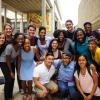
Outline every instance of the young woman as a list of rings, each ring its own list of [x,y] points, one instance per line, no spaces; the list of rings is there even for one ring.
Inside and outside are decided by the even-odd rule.
[[[81,55],[80,55],[77,61],[76,65],[76,69],[74,74],[77,88],[81,94],[81,95],[83,99],[81,100],[85,99],[83,100],[100,100],[100,88],[98,86],[98,76],[96,71],[95,68],[91,68],[88,63],[88,61],[86,57],[87,56]]]
[[[98,84],[100,88],[100,48],[96,45],[98,45],[98,42],[96,38],[92,36],[90,36],[88,40],[89,43],[88,46],[92,56],[92,58],[96,67],[97,73],[98,71],[99,79],[98,82],[99,80]]]
[[[4,99],[7,100],[9,99],[9,97],[8,93],[10,92],[9,89],[10,78],[8,77],[10,76],[9,73],[9,68],[7,67],[6,60],[5,50],[6,46],[5,35],[2,33],[0,33],[0,67],[5,78],[4,91]]]
[[[39,53],[41,60],[44,60],[46,54],[51,40],[51,38],[46,36],[46,28],[42,26],[39,28],[39,37],[37,42],[37,46],[39,50]]]
[[[56,39],[52,39],[54,40],[51,40],[48,50],[48,52],[52,52],[54,56],[54,59],[61,59],[62,51],[61,52],[58,48],[58,40]]]
[[[88,38],[87,38],[85,33],[83,29],[79,28],[78,28],[75,33],[75,41],[74,41],[72,46],[73,52],[75,55],[77,59],[77,55],[78,56],[82,54],[86,55],[87,56],[89,60],[89,64],[90,64],[94,63],[92,62],[92,58],[90,52],[88,48]]]
[[[14,35],[13,43],[12,44],[8,44],[6,47],[5,51],[6,59],[7,67],[9,68],[9,72],[10,82],[8,85],[9,87],[9,91],[7,95],[10,97],[8,98],[12,100],[13,98],[13,91],[15,76],[15,66],[16,60],[20,52],[21,47],[23,43],[24,37],[24,35],[20,33],[18,33]]]
[[[32,79],[34,64],[34,55],[33,48],[31,48],[30,40],[27,38],[26,37],[23,45],[23,49],[21,51],[21,55],[19,57],[19,61],[18,59],[19,63],[18,61],[19,66],[18,64],[19,68],[20,78],[22,81],[22,85],[24,92],[24,94],[22,100],[32,100]]]
[[[4,29],[3,29],[6,39],[6,43],[9,44],[7,43],[12,43],[13,39],[12,32],[13,32],[13,28],[12,28],[11,24],[7,23],[4,25]]]
[[[66,31],[64,30],[58,30],[57,33],[58,34],[54,37],[58,39],[58,49],[65,52],[66,53],[72,53],[72,40],[68,39],[70,38],[65,38]]]

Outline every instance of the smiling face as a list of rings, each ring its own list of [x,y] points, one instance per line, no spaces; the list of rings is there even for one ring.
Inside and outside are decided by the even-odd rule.
[[[39,33],[39,35],[41,39],[45,39],[46,32],[43,28]]]
[[[97,44],[93,41],[89,41],[88,45],[89,49],[91,52],[95,52],[96,48],[97,48]]]
[[[35,28],[31,27],[29,27],[28,32],[30,38],[32,38],[35,34]]]
[[[23,47],[26,52],[30,51],[31,45],[30,44],[30,40],[29,39],[25,39],[24,44],[24,46]]]
[[[19,47],[23,47],[22,46],[24,42],[24,36],[23,35],[19,35],[17,38],[17,40],[16,40],[19,46]]]
[[[68,65],[70,62],[71,58],[65,54],[63,54],[62,57],[62,61],[64,65]]]
[[[86,24],[84,27],[86,33],[89,34],[90,34],[92,30],[92,26],[90,24]]]
[[[78,63],[81,69],[81,67],[86,67],[87,63],[87,61],[85,57],[84,56],[80,56],[78,59]]]
[[[5,39],[5,35],[4,34],[0,34],[0,47],[3,43],[4,45]]]
[[[50,68],[53,63],[54,59],[54,56],[50,55],[49,55],[45,57],[45,63],[48,68]]]
[[[84,37],[85,37],[83,32],[82,31],[78,31],[76,37],[79,42],[83,42],[84,41]]]
[[[65,25],[69,32],[71,32],[73,29],[73,23],[69,22],[65,22],[67,23]]]
[[[58,44],[57,40],[54,40],[51,44],[52,49],[55,50],[58,48]]]
[[[12,27],[10,25],[6,25],[4,29],[4,32],[6,36],[11,36],[12,34]]]
[[[60,32],[58,38],[61,42],[62,41],[64,40],[64,33],[62,32]]]

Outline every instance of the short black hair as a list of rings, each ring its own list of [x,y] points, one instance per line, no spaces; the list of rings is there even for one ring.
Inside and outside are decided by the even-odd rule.
[[[91,37],[88,37],[88,42],[92,42],[92,41],[96,43],[97,45],[98,43],[97,39],[93,36],[89,36]]]
[[[45,30],[46,32],[46,27],[42,26],[39,28],[39,34],[41,30]]]
[[[72,56],[72,54],[71,53],[67,53],[63,52],[62,55],[65,55],[71,58]]]
[[[48,52],[46,55],[46,57],[49,56],[54,56],[52,52]]]
[[[85,22],[84,24],[84,28],[87,24],[91,26],[92,25],[91,22]]]

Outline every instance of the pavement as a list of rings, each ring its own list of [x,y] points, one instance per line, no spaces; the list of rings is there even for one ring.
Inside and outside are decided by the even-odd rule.
[[[17,78],[15,77],[14,91],[13,90],[14,100],[22,100],[22,94],[19,93],[18,85],[16,80]],[[4,100],[4,85],[0,85],[0,100]],[[66,98],[65,99],[53,98],[53,100],[69,100]],[[3,75],[0,68],[0,76],[3,76]],[[32,100],[34,100],[34,94],[32,95],[33,96],[33,99]],[[16,76],[16,75],[15,75]]]
[[[23,96],[19,93],[18,89],[18,86],[16,81],[15,79],[14,90],[14,100],[23,100],[21,99],[22,97]],[[0,85],[0,100],[4,100],[4,85]],[[3,75],[1,71],[0,69],[0,76],[4,76]]]

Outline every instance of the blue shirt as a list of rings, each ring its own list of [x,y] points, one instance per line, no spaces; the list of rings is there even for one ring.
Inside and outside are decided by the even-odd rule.
[[[42,47],[42,45],[39,38],[38,39],[37,44],[39,51],[40,56],[41,56],[46,52],[47,52],[51,39],[51,38],[46,36],[45,39],[46,42],[45,47]]]
[[[62,80],[60,81],[68,82],[69,87],[70,86],[74,85],[74,74],[73,76],[74,72],[74,68],[76,63],[74,62],[76,61],[71,61],[68,65],[64,66],[63,63],[61,64],[58,74],[57,80]]]

